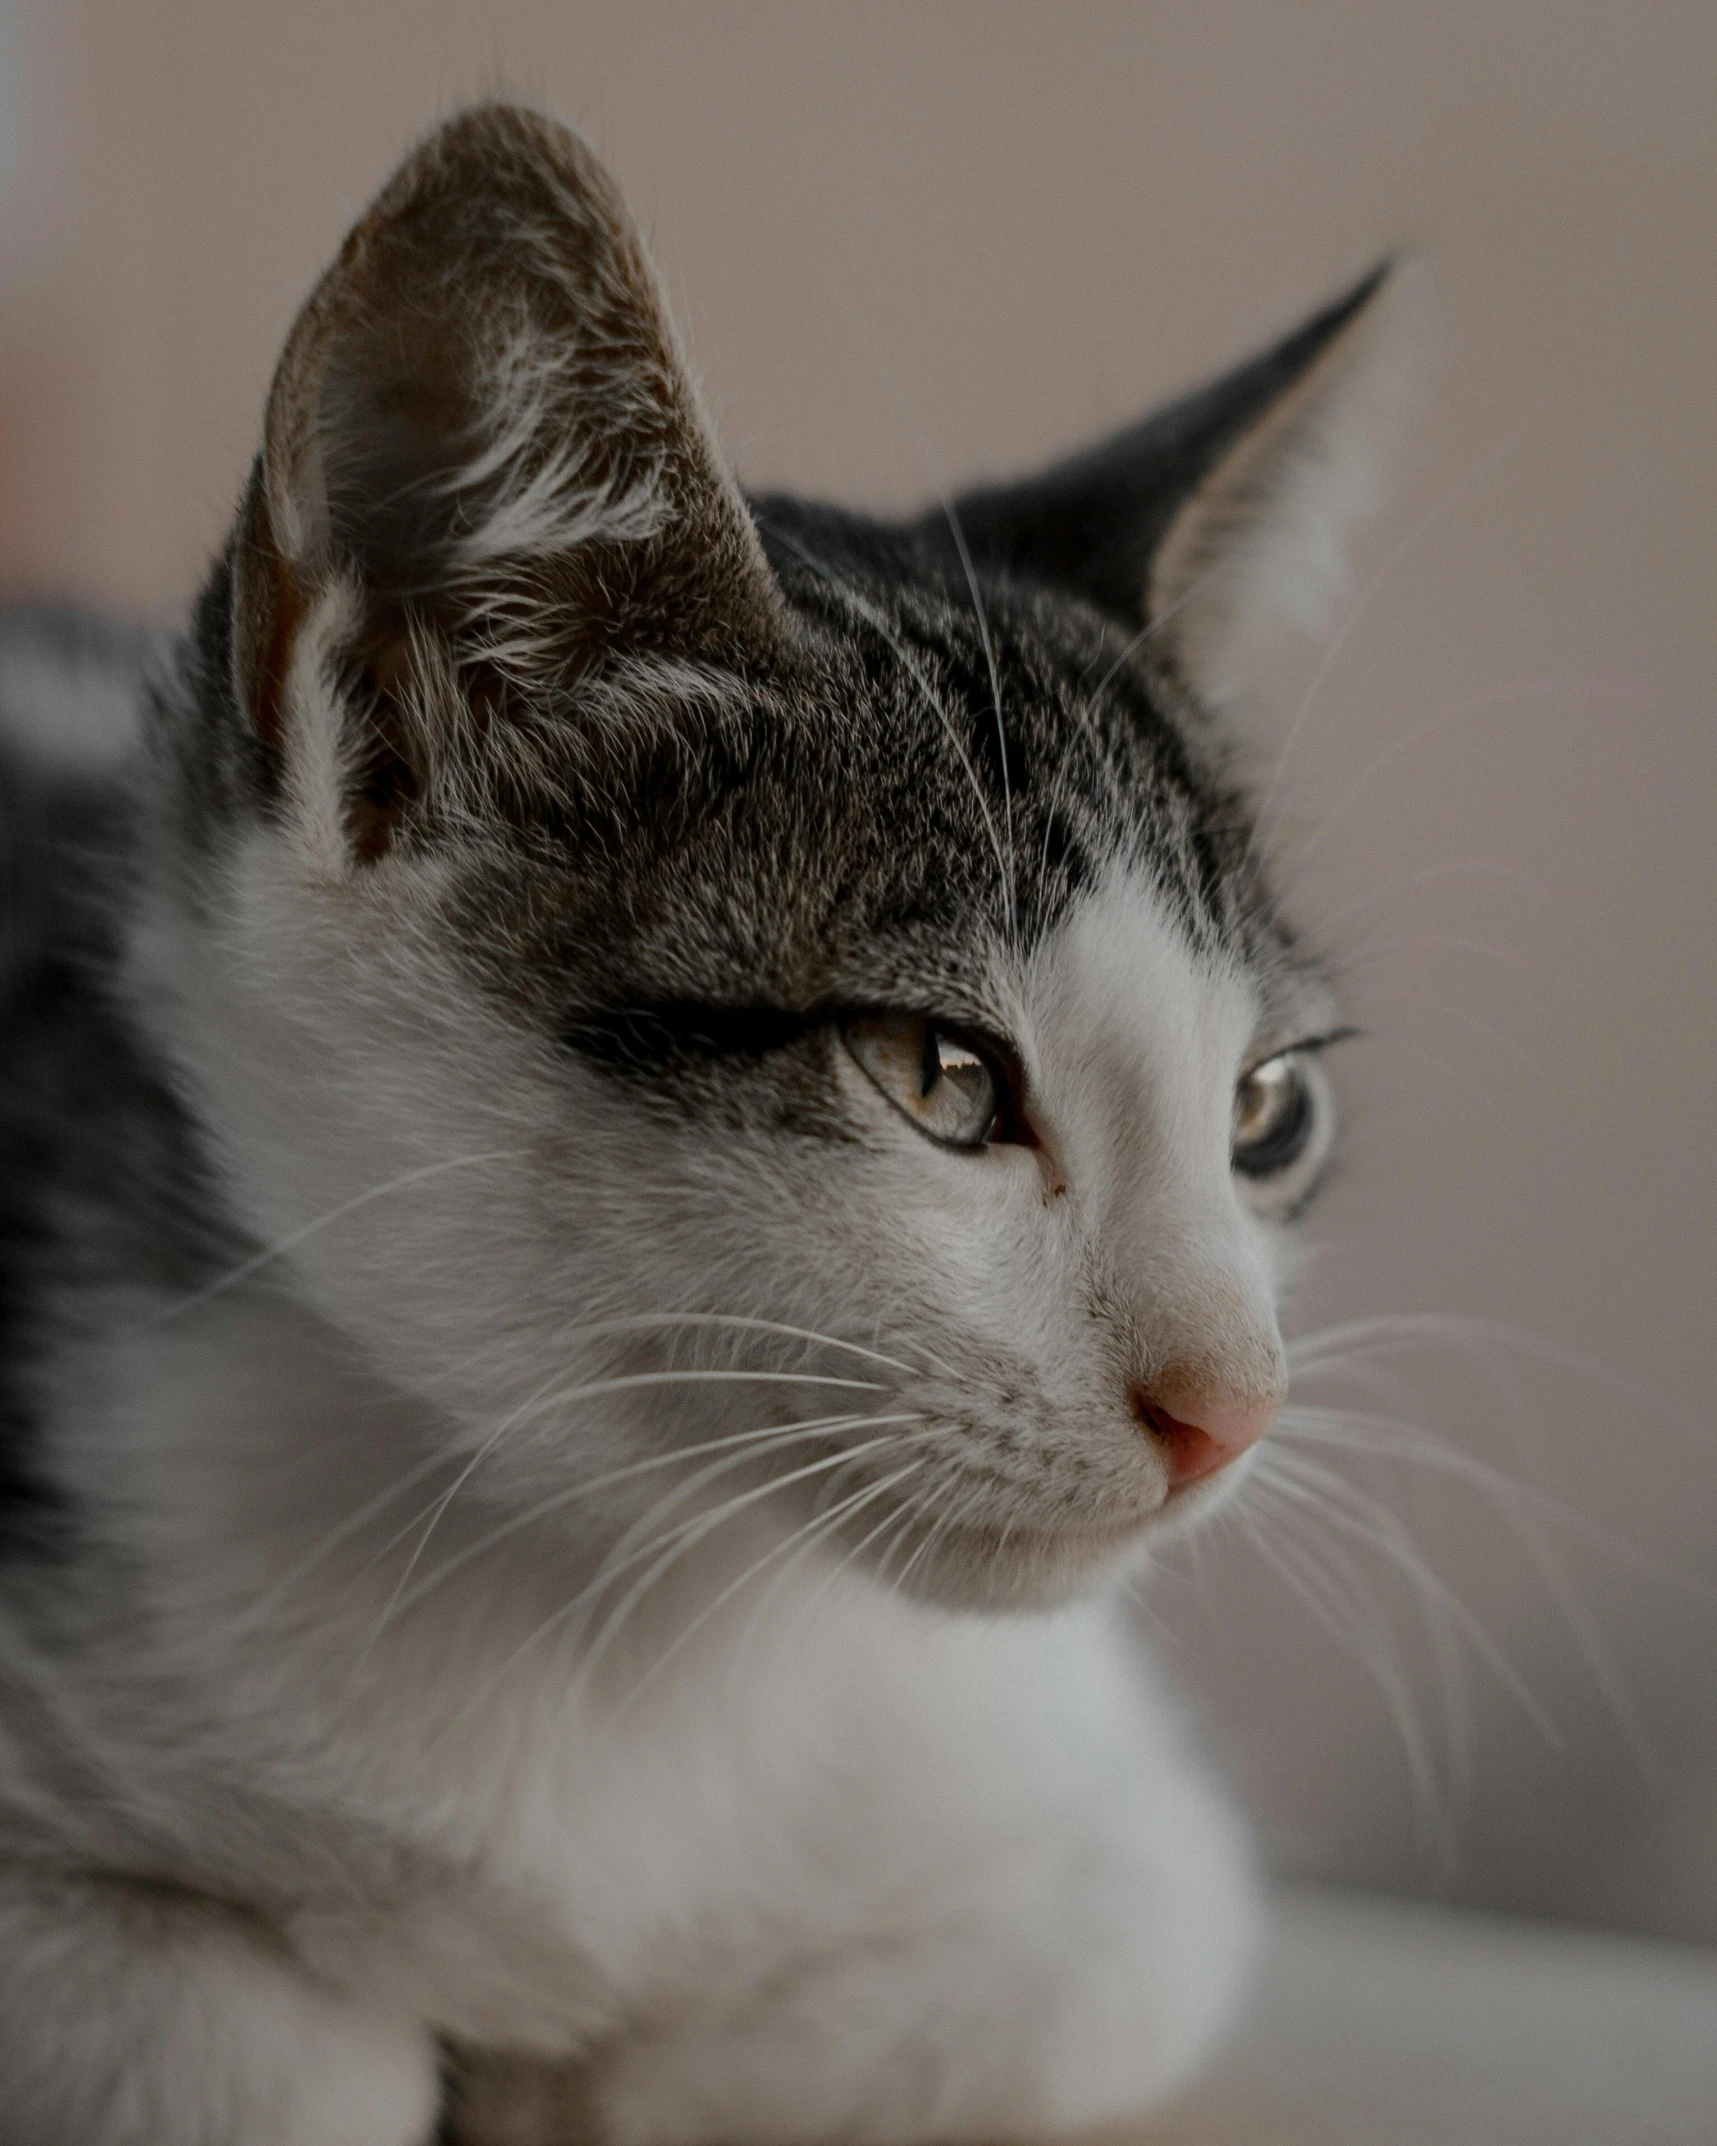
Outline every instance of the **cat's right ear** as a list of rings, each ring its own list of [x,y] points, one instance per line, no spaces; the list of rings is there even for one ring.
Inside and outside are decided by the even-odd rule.
[[[1023,482],[973,490],[920,523],[921,541],[947,555],[960,545],[978,565],[1064,590],[1114,618],[1136,644],[1151,639],[1199,687],[1219,699],[1237,682],[1236,667],[1252,633],[1276,617],[1316,630],[1342,584],[1350,528],[1373,501],[1379,439],[1412,368],[1410,280],[1387,260],[1289,334],[1218,379],[1161,409],[1119,434]]]
[[[338,865],[371,860],[489,787],[498,795],[530,785],[552,732],[562,753],[581,723],[743,671],[774,643],[782,613],[753,525],[704,418],[639,234],[604,169],[576,135],[529,111],[489,106],[458,116],[417,148],[358,225],[294,326],[271,390],[264,441],[235,546],[232,639],[235,690],[275,782]]]

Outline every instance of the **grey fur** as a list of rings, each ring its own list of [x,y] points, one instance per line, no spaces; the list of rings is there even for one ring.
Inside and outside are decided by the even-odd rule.
[[[142,728],[149,683],[165,657],[165,640],[70,612],[14,611],[0,620],[0,1052],[0,1542],[16,1552],[60,1547],[74,1517],[56,1481],[47,1442],[64,1365],[128,1299],[187,1288],[231,1247],[213,1214],[192,1128],[158,1054],[125,1005],[120,960],[142,873],[142,824],[154,792],[143,771]]]
[[[1113,1643],[1102,1585],[1178,1494],[1158,1444],[1167,1395],[1263,1409],[1278,1395],[1290,1199],[1228,1178],[1228,1108],[1245,1066],[1328,1028],[1323,986],[1272,902],[1194,648],[1146,588],[1163,546],[1206,563],[1279,481],[1223,487],[1233,457],[1310,407],[1372,284],[1231,383],[1038,487],[907,525],[739,495],[706,429],[631,222],[584,145],[532,115],[487,110],[433,136],[361,224],[293,330],[238,527],[182,640],[22,614],[0,624],[0,1033],[0,2100],[19,2146],[427,2145],[443,2062],[461,2072],[459,2139],[910,2141],[1081,2123],[1172,2081],[1215,2029],[1240,1956],[1246,1885],[1227,1821]],[[1055,1131],[983,1160],[922,1154],[853,1069],[842,1024],[905,1011],[983,1039]],[[682,1535],[647,1606],[658,1656],[621,1614],[612,1664],[566,1602],[615,1603],[614,1565],[675,1483],[726,1532]],[[758,1549],[834,1620],[830,1654],[743,1680]],[[1028,536],[1044,500],[1119,519],[1094,552]],[[637,1708],[607,1680],[644,1660],[658,1696]],[[1063,1623],[1002,1614],[1088,1597]],[[706,1826],[669,1899],[656,1876]]]

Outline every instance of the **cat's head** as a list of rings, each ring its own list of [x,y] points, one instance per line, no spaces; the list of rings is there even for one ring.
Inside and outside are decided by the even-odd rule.
[[[184,843],[177,917],[187,1035],[259,1233],[286,1241],[299,1283],[390,1377],[434,1399],[453,1447],[482,1455],[471,1493],[612,1530],[675,1490],[674,1520],[726,1496],[946,1601],[1024,1603],[1073,1591],[1151,1531],[1208,1509],[1236,1480],[1285,1391],[1276,1306],[1333,1128],[1319,1049],[1338,1026],[1326,987],[1273,908],[1211,714],[1225,650],[1259,604],[1326,578],[1341,456],[1330,454],[1375,276],[1236,374],[1059,469],[899,524],[741,494],[711,436],[635,228],[586,147],[540,117],[492,108],[457,118],[415,154],[354,232],[290,336],[237,536],[200,612],[201,694],[173,733]],[[613,1485],[593,1504],[559,1495],[599,1476]]]

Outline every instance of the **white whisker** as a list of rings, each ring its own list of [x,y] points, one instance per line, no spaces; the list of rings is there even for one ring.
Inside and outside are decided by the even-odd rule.
[[[379,1199],[393,1195],[453,1171],[492,1162],[518,1160],[522,1150],[496,1150],[447,1159],[412,1169],[351,1197],[160,1312],[156,1323],[169,1323],[236,1286],[294,1250],[325,1229]]]
[[[601,1657],[641,1601],[686,1554],[735,1515],[783,1489],[829,1471],[843,1469],[869,1453],[905,1442],[901,1433],[894,1432],[811,1462],[729,1499],[709,1513],[698,1515],[656,1542],[668,1544],[659,1558],[630,1588],[596,1633],[580,1668],[587,1681]],[[654,1544],[624,1561],[629,1566],[658,1545]],[[600,1577],[593,1587],[607,1583]],[[622,1566],[607,1577],[616,1577]]]
[[[910,1375],[912,1368],[881,1352],[810,1329],[749,1317],[696,1313],[631,1314],[563,1330],[561,1343],[585,1342],[678,1327],[727,1328],[779,1335],[836,1348]],[[270,1615],[326,1558],[376,1520],[396,1498],[455,1463],[453,1455],[435,1451],[349,1514],[242,1615],[246,1628]],[[439,1518],[481,1462],[517,1423],[576,1401],[623,1389],[635,1380],[596,1381],[550,1391],[554,1381],[546,1381],[502,1419],[463,1466],[452,1485],[410,1519],[376,1551],[372,1564],[385,1556],[428,1517],[431,1524],[411,1557],[415,1567]],[[601,1480],[605,1487],[630,1472],[664,1465],[684,1455],[680,1452],[656,1456]],[[697,1381],[708,1374],[694,1370],[643,1375],[647,1381]],[[688,1450],[701,1453],[726,1442],[718,1439]],[[810,1382],[799,1374],[774,1374],[797,1383]],[[853,1382],[856,1390],[883,1390],[866,1382]],[[401,1591],[410,1576],[410,1566],[400,1583]]]
[[[1526,1069],[1540,1082],[1548,1083],[1552,1076],[1527,1049],[1505,1033],[1467,1010],[1419,987],[1404,985],[1400,987],[1368,988],[1366,998],[1373,1005],[1403,1000],[1412,1004],[1416,1010],[1431,1012],[1482,1037]],[[1391,1039],[1399,1045],[1405,1044],[1405,1039],[1398,1036]]]
[[[1278,1492],[1302,1504],[1331,1526],[1382,1551],[1422,1597],[1445,1613],[1549,1742],[1560,1746],[1563,1739],[1559,1728],[1507,1658],[1497,1641],[1469,1605],[1430,1569],[1407,1530],[1387,1507],[1368,1497],[1344,1477],[1302,1455],[1286,1454],[1279,1449],[1265,1457],[1269,1464],[1266,1478]]]
[[[841,1499],[830,1511],[816,1515],[753,1562],[709,1600],[670,1641],[616,1709],[617,1718],[632,1705],[693,1637],[774,1560],[785,1556],[787,1560],[765,1591],[764,1602],[800,1560],[856,1511],[865,1508],[923,1465],[916,1459],[902,1469]]]
[[[1524,893],[1537,894],[1540,884],[1531,873],[1502,859],[1466,858],[1418,870],[1387,882],[1322,917],[1317,928],[1324,943],[1333,943],[1348,918],[1360,913],[1372,914],[1394,897],[1425,885],[1454,879],[1493,876],[1507,881]]]
[[[1717,1591],[1667,1566],[1611,1530],[1600,1527],[1560,1500],[1507,1474],[1414,1423],[1350,1411],[1285,1409],[1279,1429],[1285,1437],[1378,1457],[1394,1464],[1425,1468],[1474,1488],[1527,1554],[1575,1640],[1594,1683],[1642,1769],[1660,1775],[1664,1764],[1628,1695],[1621,1671],[1600,1627],[1582,1599],[1567,1564],[1546,1535],[1551,1525],[1623,1561],[1645,1568],[1652,1577],[1708,1610],[1717,1607]]]
[[[579,1663],[579,1681],[587,1683],[606,1648],[639,1603],[675,1563],[738,1513],[808,1478],[851,1463],[864,1454],[895,1442],[891,1435],[819,1459],[726,1500],[711,1512],[696,1515],[617,1562],[606,1561],[595,1577],[533,1629],[452,1716],[439,1733],[445,1737],[461,1719],[480,1708],[526,1655],[592,1607],[608,1584],[636,1564],[660,1551],[643,1575],[633,1583],[600,1628]]]
[[[1391,739],[1382,751],[1357,775],[1284,866],[1284,876],[1291,879],[1300,875],[1334,826],[1381,773],[1452,722],[1500,708],[1510,708],[1553,697],[1638,700],[1644,691],[1636,681],[1603,682],[1574,677],[1530,680],[1468,694],[1442,706]]]
[[[914,448],[928,484],[949,527],[969,591],[989,675],[1002,778],[1008,854],[1004,865],[998,848],[998,864],[1002,865],[1009,942],[1018,953],[1017,882],[1011,787],[998,672],[993,641],[972,555],[954,502],[923,431],[896,376],[887,365],[861,314],[844,291],[831,284],[831,292],[842,309],[877,383],[885,393]]]
[[[897,1535],[912,1524],[916,1507],[908,1500],[902,1510],[886,1512],[881,1521],[849,1547],[845,1555],[835,1562],[815,1593],[803,1607],[803,1619],[807,1626],[815,1611],[847,1571],[853,1566],[878,1536],[893,1528]],[[894,1549],[892,1544],[877,1565],[875,1576],[880,1582],[886,1573],[888,1559]],[[914,1470],[921,1473],[924,1463],[922,1459],[914,1463]],[[891,1485],[900,1478],[890,1478]]]
[[[1017,896],[1017,859],[1015,851],[1011,784],[998,669],[993,641],[972,556],[952,497],[943,490],[938,500],[954,541],[971,598],[990,683],[1002,783],[1008,855],[1005,887],[1010,941],[1018,953]]]
[[[1380,1314],[1332,1325],[1295,1338],[1286,1348],[1293,1379],[1340,1373],[1348,1361],[1428,1346],[1450,1349],[1502,1382],[1501,1362],[1509,1352],[1600,1386],[1660,1419],[1703,1437],[1709,1434],[1710,1422],[1704,1414],[1673,1402],[1636,1378],[1595,1357],[1524,1328],[1476,1315],[1436,1313]]]
[[[1327,643],[1288,729],[1254,818],[1257,845],[1262,846],[1269,831],[1269,816],[1302,729],[1319,694],[1364,614],[1404,561],[1469,492],[1517,449],[1542,405],[1542,398],[1497,444],[1446,485],[1394,545],[1356,595]]]
[[[651,1456],[578,1482],[533,1503],[445,1561],[399,1601],[397,1613],[405,1614],[440,1585],[517,1534],[534,1527],[577,1502],[650,1472],[715,1452],[725,1457],[674,1487],[634,1527],[639,1527],[734,1466],[742,1465],[757,1454],[843,1430],[868,1427],[874,1423],[919,1420],[911,1415],[876,1417],[847,1415],[805,1420],[733,1434]]]
[[[448,1466],[447,1456],[438,1452],[428,1456],[342,1518],[339,1524],[321,1538],[315,1548],[291,1567],[285,1575],[241,1612],[232,1629],[237,1632],[247,1631],[267,1620],[288,1598],[343,1543],[362,1533],[372,1522],[380,1518],[394,1500]]]
[[[1407,1765],[1420,1822],[1445,1862],[1453,1860],[1453,1835],[1450,1808],[1453,1792],[1442,1780],[1414,1705],[1414,1684],[1394,1650],[1388,1628],[1365,1614],[1365,1606],[1347,1589],[1283,1525],[1259,1526],[1254,1514],[1236,1506],[1234,1516],[1242,1531],[1324,1630],[1361,1665],[1385,1699]],[[1459,1716],[1445,1706],[1452,1765]],[[1254,1481],[1246,1486],[1251,1494],[1274,1487]]]
[[[916,1375],[913,1367],[880,1351],[818,1330],[752,1316],[688,1312],[640,1314],[604,1321],[598,1326],[574,1328],[562,1338],[583,1340],[595,1337],[666,1328],[709,1329],[759,1333],[799,1340],[843,1351],[909,1376]]]
[[[1044,811],[1044,842],[1039,873],[1040,893],[1047,888],[1048,850],[1055,810],[1060,800],[1074,748],[1081,737],[1096,746],[1092,725],[1093,711],[1123,666],[1155,635],[1169,624],[1181,609],[1196,598],[1212,580],[1231,569],[1231,561],[1222,557],[1201,572],[1175,601],[1154,615],[1124,643],[1121,649],[1093,690],[1079,692],[1076,708],[1079,729],[1065,743]],[[1122,787],[1109,755],[1099,750],[1099,759],[1111,799],[1119,801]]]
[[[836,576],[793,539],[781,533],[780,539],[809,570],[817,574],[838,600],[869,625],[888,644],[940,723],[967,779],[993,849],[1005,889],[1011,894],[1013,883],[1011,869],[976,771],[962,744],[950,714],[932,686],[924,668],[882,612]]]

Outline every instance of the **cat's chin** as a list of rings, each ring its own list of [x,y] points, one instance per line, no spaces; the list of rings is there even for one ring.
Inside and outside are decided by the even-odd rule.
[[[948,1531],[929,1554],[896,1577],[884,1567],[877,1576],[896,1593],[937,1607],[972,1612],[1049,1610],[1089,1596],[1140,1566],[1150,1552],[1200,1526],[1232,1493],[1245,1471],[1243,1466],[1175,1490],[1154,1510],[1115,1527],[973,1526]]]
[[[1090,1595],[1140,1562],[1158,1527],[1151,1517],[1120,1529],[1008,1529],[981,1527],[949,1532],[933,1552],[897,1579],[884,1568],[878,1575],[884,1585],[911,1599],[954,1611],[999,1613],[1053,1609]]]

